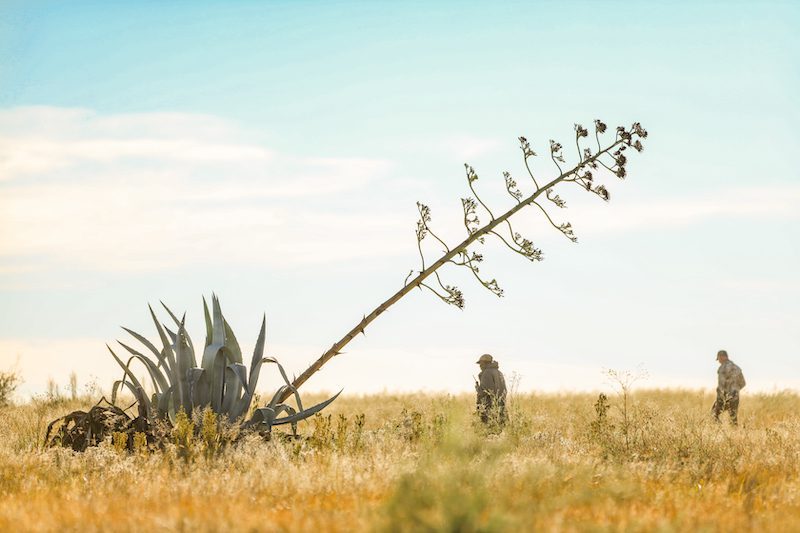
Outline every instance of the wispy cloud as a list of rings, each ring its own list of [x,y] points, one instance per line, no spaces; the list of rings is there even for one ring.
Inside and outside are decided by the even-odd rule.
[[[800,210],[796,209],[800,201],[800,185],[785,184],[781,185],[750,187],[732,187],[690,196],[667,198],[627,198],[622,202],[616,202],[610,207],[597,202],[588,202],[583,199],[563,214],[583,233],[597,233],[639,231],[690,226],[712,220],[728,220],[757,217],[761,219],[800,219]]]
[[[480,157],[494,152],[504,145],[500,140],[493,138],[470,136],[455,136],[445,139],[441,144],[441,148],[447,152],[454,154],[464,160]]]
[[[395,251],[387,242],[387,234],[404,225],[376,207],[342,215],[331,208],[336,200],[386,177],[390,164],[383,160],[353,157],[302,157],[280,153],[251,140],[246,130],[228,122],[204,115],[151,113],[104,116],[85,110],[38,107],[0,111],[0,255],[24,271],[27,256],[41,261],[105,270],[136,270],[179,266],[184,264],[234,261],[289,266],[300,263],[343,260]],[[356,234],[359,240],[336,237]]]

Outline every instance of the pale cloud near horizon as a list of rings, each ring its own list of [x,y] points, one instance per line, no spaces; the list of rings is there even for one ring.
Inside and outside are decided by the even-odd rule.
[[[339,199],[370,195],[370,187],[391,185],[391,161],[354,157],[301,157],[279,152],[258,142],[245,127],[214,116],[187,113],[148,113],[101,115],[90,110],[49,107],[24,107],[0,110],[0,257],[4,258],[3,274],[43,269],[43,262],[104,271],[140,271],[207,263],[258,264],[289,268],[297,265],[395,256],[408,251],[397,243],[408,243],[412,209],[393,210],[369,201],[346,212],[330,207]],[[779,186],[737,187],[685,197],[628,199],[609,208],[596,198],[583,194],[564,211],[551,210],[556,219],[572,222],[579,237],[612,232],[624,232],[686,226],[721,217],[799,217],[800,185]],[[469,157],[493,152],[500,144],[492,139],[458,137],[441,142],[458,156]],[[457,216],[440,219],[446,233],[461,233]]]
[[[345,393],[371,394],[389,391],[403,393],[470,393],[475,370],[469,346],[435,345],[423,350],[412,348],[352,349],[329,364],[303,388],[308,392],[335,392],[346,383]],[[113,381],[120,378],[121,371],[108,352],[105,344],[115,345],[112,339],[88,338],[26,339],[20,338],[0,338],[0,368],[18,371],[24,381],[17,395],[22,398],[46,392],[49,380],[53,380],[64,392],[70,373],[75,372],[80,390],[92,383],[107,393]],[[533,358],[507,355],[500,359],[507,380],[520,392],[550,393],[600,391],[613,392],[617,388],[606,378],[603,365],[592,363],[582,364],[562,363],[545,356]],[[712,390],[715,380],[714,365],[698,365],[695,361],[691,379],[673,372],[650,376],[637,382],[636,388],[671,388]],[[304,369],[321,347],[302,344],[267,344],[267,354],[278,357],[290,375]],[[790,376],[755,375],[752,370],[748,375],[747,393],[767,392],[800,387],[800,382]],[[272,393],[281,383],[277,372],[263,372],[258,389],[263,393]],[[247,354],[253,348],[246,343],[241,346]],[[145,370],[136,368],[134,372],[145,374]]]

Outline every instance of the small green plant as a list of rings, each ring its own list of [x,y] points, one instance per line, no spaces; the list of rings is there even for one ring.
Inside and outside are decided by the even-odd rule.
[[[353,424],[352,439],[352,446],[353,450],[358,451],[362,449],[364,445],[363,439],[364,435],[365,416],[364,412],[355,416]]]
[[[345,450],[348,439],[348,432],[349,422],[347,416],[342,413],[340,413],[338,417],[337,422],[334,439],[335,446],[339,450]]]
[[[116,452],[121,453],[127,452],[128,446],[128,434],[123,432],[114,432],[112,435],[112,445]]]
[[[176,419],[172,429],[172,438],[177,450],[178,456],[185,461],[188,462],[193,459],[195,450],[194,442],[195,430],[195,425],[188,414],[181,408],[176,415]]]
[[[133,436],[133,449],[134,453],[139,455],[144,454],[148,451],[148,446],[147,437],[145,433],[141,432],[135,432]]]
[[[324,416],[326,415],[317,414],[312,420],[313,427],[311,435],[309,439],[309,444],[313,447],[321,450],[328,449],[332,447],[334,433],[332,429],[332,420],[331,415]]]
[[[219,430],[219,422],[216,413],[207,406],[202,412],[200,431],[200,438],[203,444],[205,454],[207,458],[211,458],[217,454],[221,446],[221,433]]]

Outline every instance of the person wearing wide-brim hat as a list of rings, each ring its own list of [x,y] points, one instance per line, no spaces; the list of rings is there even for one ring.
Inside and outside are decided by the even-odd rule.
[[[475,385],[477,397],[477,409],[483,423],[487,424],[491,423],[504,424],[507,418],[505,407],[507,391],[504,376],[499,369],[499,365],[490,354],[482,354],[476,362],[480,367],[481,371]]]

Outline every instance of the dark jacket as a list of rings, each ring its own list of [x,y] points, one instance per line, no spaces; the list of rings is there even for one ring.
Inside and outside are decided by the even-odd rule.
[[[479,375],[479,382],[476,386],[477,392],[477,400],[479,404],[488,405],[494,400],[505,404],[505,401],[507,392],[504,377],[496,361],[483,367]]]

